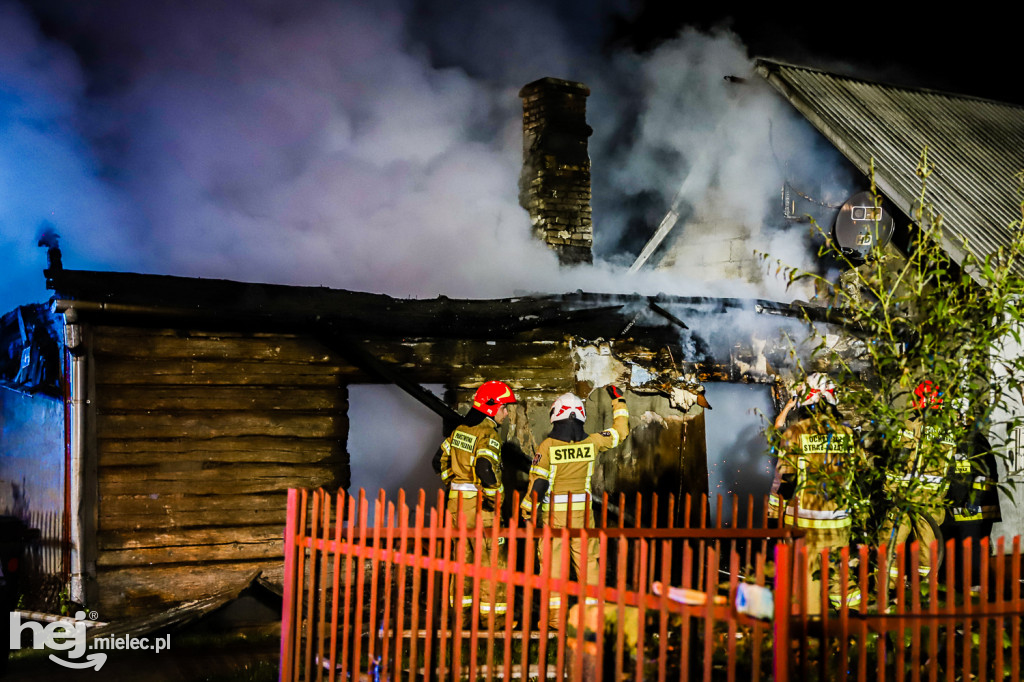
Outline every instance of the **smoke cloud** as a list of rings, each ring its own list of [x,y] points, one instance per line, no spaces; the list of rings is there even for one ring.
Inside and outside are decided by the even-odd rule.
[[[751,74],[751,60],[734,34],[689,31],[650,54],[600,54],[602,21],[567,23],[565,14],[585,11],[571,3],[552,9],[545,3],[499,3],[478,8],[471,3],[339,2],[177,2],[13,3],[0,1],[0,123],[8,141],[0,151],[0,244],[8,264],[0,288],[0,309],[43,299],[44,252],[35,243],[44,220],[60,232],[65,266],[346,288],[406,296],[498,297],[525,292],[593,291],[793,297],[775,284],[701,281],[682,267],[629,275],[631,224],[654,228],[684,181],[691,190],[683,199],[692,212],[714,198],[715,215],[701,220],[761,225],[784,177],[768,145],[770,120],[776,147],[801,135],[785,105]],[[548,74],[590,84],[589,121],[596,131],[592,143],[597,264],[592,268],[560,269],[553,254],[532,238],[529,221],[516,196],[522,144],[519,86]],[[624,2],[597,5],[602,17],[627,11]],[[745,77],[743,85],[726,81],[725,74]]]
[[[785,280],[752,265],[754,250],[802,270],[816,271],[821,267],[815,256],[817,228],[784,216],[782,189],[788,182],[814,195],[815,202],[802,201],[796,210],[802,222],[808,213],[827,231],[838,208],[856,185],[847,163],[753,70],[753,61],[736,35],[723,28],[706,33],[686,28],[679,37],[640,59],[635,55],[618,55],[615,65],[615,83],[603,83],[600,92],[616,92],[619,96],[609,101],[596,97],[599,108],[594,120],[618,122],[597,128],[595,154],[601,154],[595,189],[595,211],[603,215],[602,251],[610,261],[632,261],[670,208],[678,208],[679,221],[652,260],[678,277],[721,278],[723,260],[735,263],[733,277],[754,282],[755,287],[729,289],[733,295],[755,295],[786,300],[812,294],[808,291],[786,291]],[[637,224],[637,207],[644,209],[646,219]]]

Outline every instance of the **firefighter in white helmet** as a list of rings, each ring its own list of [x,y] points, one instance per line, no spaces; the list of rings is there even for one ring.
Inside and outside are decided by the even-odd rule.
[[[776,473],[770,497],[770,507],[778,510],[785,502],[784,522],[805,530],[804,541],[807,552],[807,613],[820,614],[821,590],[822,549],[829,548],[831,556],[849,543],[852,521],[849,508],[834,501],[836,494],[853,476],[855,442],[852,429],[843,423],[837,409],[836,386],[827,376],[821,373],[813,373],[794,388],[794,394],[775,421],[775,429],[784,429],[778,438]],[[836,601],[841,593],[839,576],[833,569],[830,573],[829,595],[832,601]],[[852,588],[848,592],[847,604],[852,607],[860,602],[859,591]],[[786,420],[795,407],[794,422],[786,428]]]
[[[503,491],[498,427],[507,417],[507,405],[515,403],[516,398],[510,386],[502,381],[488,381],[479,387],[474,396],[473,404],[460,425],[442,442],[438,455],[434,459],[434,468],[449,489],[448,502],[449,523],[457,530],[463,521],[471,532],[479,523],[484,527],[481,566],[488,567],[491,559],[491,536],[489,531],[498,517],[497,503]],[[479,611],[481,616],[502,615],[508,613],[504,584],[481,580]],[[453,578],[451,593],[451,605],[460,604],[464,609],[472,606],[472,591],[464,582],[460,587]],[[461,558],[464,563],[474,562],[474,544],[471,538],[466,544],[466,551]],[[503,547],[498,550],[499,569],[503,567],[504,557]],[[481,502],[481,512],[477,514],[477,502]]]
[[[550,410],[551,433],[539,446],[531,468],[527,494],[521,504],[521,516],[528,521],[535,513],[543,524],[549,518],[552,529],[593,527],[591,482],[597,462],[598,453],[618,446],[629,434],[628,411],[622,392],[616,387],[609,385],[604,388],[613,400],[613,428],[589,435],[584,431],[585,409],[582,399],[568,392],[555,400]],[[585,569],[586,584],[598,585],[602,583],[597,557],[597,539],[589,539],[587,547],[587,566],[580,566],[582,542],[578,537],[569,541],[570,563],[581,578]],[[550,566],[541,565],[541,572],[556,579],[561,576],[563,546],[560,537],[552,539]],[[552,592],[549,597],[549,628],[557,628],[562,607],[560,592]],[[535,511],[535,500],[539,507]]]

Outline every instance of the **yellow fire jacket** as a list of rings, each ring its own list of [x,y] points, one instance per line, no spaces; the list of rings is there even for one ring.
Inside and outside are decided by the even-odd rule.
[[[585,501],[572,499],[572,495],[589,495],[591,491],[591,481],[597,461],[597,454],[617,446],[626,438],[629,432],[628,418],[630,413],[623,398],[613,400],[613,428],[590,435],[578,442],[567,442],[547,437],[540,445],[530,470],[528,491],[533,491],[535,481],[543,479],[549,483],[544,503],[554,502],[556,510],[564,508],[573,501]],[[528,496],[521,505],[524,509],[532,510],[532,502]]]
[[[780,445],[781,450],[776,467],[776,475],[769,501],[770,507],[777,511],[783,500],[779,492],[784,477],[795,474],[795,488],[786,511],[787,520],[795,517],[795,525],[805,528],[832,529],[849,527],[852,523],[849,509],[836,503],[833,498],[835,491],[844,486],[852,474],[851,465],[855,445],[852,429],[841,424],[829,428],[809,418],[798,421],[783,432]]]
[[[889,493],[935,509],[940,509],[949,484],[948,475],[955,458],[956,443],[949,434],[944,433],[915,419],[909,422],[901,434],[904,453],[893,470],[889,472],[886,488]],[[926,440],[935,443],[936,447],[926,450],[921,447],[921,443]]]
[[[456,428],[449,437],[442,442],[441,473],[442,480],[453,491],[457,491],[470,498],[479,492],[492,499],[499,493],[503,493],[500,453],[501,444],[497,437],[497,426],[492,419],[486,418],[478,424],[471,426],[462,425]],[[476,473],[476,465],[479,458],[486,458],[491,464],[497,483],[492,486],[485,486]]]

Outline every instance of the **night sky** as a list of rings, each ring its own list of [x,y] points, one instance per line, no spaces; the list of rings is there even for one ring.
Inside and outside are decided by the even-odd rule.
[[[752,57],[765,57],[900,86],[926,88],[1024,105],[1024,90],[1021,86],[1019,26],[1006,6],[963,5],[940,10],[938,5],[905,7],[900,3],[758,3],[734,13],[712,8],[719,3],[650,3],[642,3],[637,15],[617,29],[623,44],[645,49],[673,38],[681,26],[690,25],[706,30],[725,26],[739,35]]]
[[[674,273],[627,278],[624,267],[663,214],[681,182],[696,170],[708,177],[692,200],[714,183],[723,191],[726,216],[757,220],[781,184],[771,165],[835,165],[826,148],[818,158],[782,159],[767,147],[767,120],[779,147],[813,148],[797,117],[762,83],[729,87],[723,76],[751,76],[752,57],[763,56],[896,84],[952,91],[1024,104],[1014,61],[1001,57],[1016,40],[1008,18],[980,13],[937,16],[896,15],[885,8],[781,10],[764,6],[731,16],[690,3],[401,1],[357,2],[60,0],[0,0],[0,244],[6,265],[0,277],[0,311],[47,298],[42,275],[46,254],[35,243],[48,226],[60,234],[65,266],[347,288],[407,296],[502,296],[524,291],[716,292]],[[546,75],[587,82],[594,192],[596,268],[572,272],[560,271],[552,255],[530,238],[529,221],[516,199],[521,150],[521,85]],[[716,293],[782,297],[776,289],[737,290],[731,284]]]

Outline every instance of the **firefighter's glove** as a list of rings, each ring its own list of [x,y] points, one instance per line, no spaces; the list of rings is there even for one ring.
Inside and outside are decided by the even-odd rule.
[[[677,408],[684,412],[688,411],[692,405],[696,403],[699,395],[684,388],[677,387],[673,387],[669,395],[669,402],[671,407]]]
[[[529,500],[524,500],[520,506],[520,514],[521,518],[525,521],[529,521],[531,519],[533,510],[533,503]]]
[[[609,396],[614,400],[619,399],[623,397],[623,393],[619,388],[614,385],[608,385],[604,387]]]

